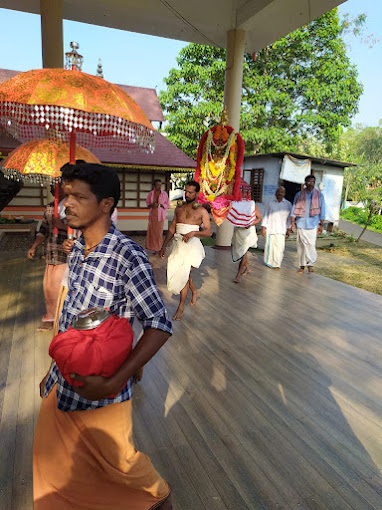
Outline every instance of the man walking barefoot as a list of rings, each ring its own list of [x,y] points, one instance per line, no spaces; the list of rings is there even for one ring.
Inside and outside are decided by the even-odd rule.
[[[163,244],[160,254],[162,258],[164,258],[167,245],[174,238],[174,244],[168,259],[167,270],[167,284],[169,291],[175,294],[180,294],[180,300],[179,305],[175,314],[172,320],[182,320],[183,316],[184,307],[188,292],[190,289],[192,294],[190,306],[194,306],[199,294],[191,277],[191,272],[192,268],[198,268],[205,256],[204,248],[199,238],[211,237],[212,231],[208,213],[204,207],[198,207],[196,200],[200,188],[199,184],[194,181],[190,181],[186,186],[185,194],[186,204],[177,208],[175,212],[173,220]],[[203,224],[203,230],[199,229]]]

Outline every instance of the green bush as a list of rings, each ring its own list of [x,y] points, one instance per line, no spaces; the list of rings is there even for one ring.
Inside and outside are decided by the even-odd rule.
[[[350,207],[342,211],[340,215],[342,219],[361,225],[365,225],[366,221],[367,221],[368,213],[365,209],[361,208],[354,207]],[[372,216],[370,223],[368,227],[372,230],[377,232],[382,233],[382,215],[376,214]]]

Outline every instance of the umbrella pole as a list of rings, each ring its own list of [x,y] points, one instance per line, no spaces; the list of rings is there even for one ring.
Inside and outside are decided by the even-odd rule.
[[[57,181],[56,180],[55,189],[54,209],[54,218],[58,219],[58,211],[59,195],[59,191],[60,183]],[[54,228],[54,237],[58,238],[58,229],[55,225]]]
[[[73,130],[70,134],[70,164],[74,165],[75,163],[75,150],[76,138],[76,134]]]
[[[76,139],[76,135],[74,131],[73,130],[70,134],[70,164],[75,164],[75,153]],[[67,230],[68,238],[69,239],[73,239],[74,236],[74,232],[72,228],[68,226]]]

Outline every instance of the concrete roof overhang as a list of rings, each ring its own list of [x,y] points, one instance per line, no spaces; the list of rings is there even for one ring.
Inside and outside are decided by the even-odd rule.
[[[64,19],[155,36],[215,46],[226,47],[227,31],[234,29],[246,30],[246,44],[245,51],[251,53],[259,50],[344,2],[345,0],[174,0],[62,0]],[[37,14],[40,14],[40,0],[0,0],[0,8],[4,8]]]

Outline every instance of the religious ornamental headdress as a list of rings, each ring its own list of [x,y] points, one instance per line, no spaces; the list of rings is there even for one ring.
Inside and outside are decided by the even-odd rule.
[[[226,108],[224,107],[219,124],[208,129],[203,135],[199,144],[197,158],[197,166],[195,174],[195,180],[200,183],[201,190],[198,199],[198,203],[207,203],[211,205],[211,211],[215,221],[219,225],[226,219],[230,205],[230,201],[238,201],[241,197],[240,182],[241,184],[241,168],[244,156],[244,143],[242,138],[228,123]]]

